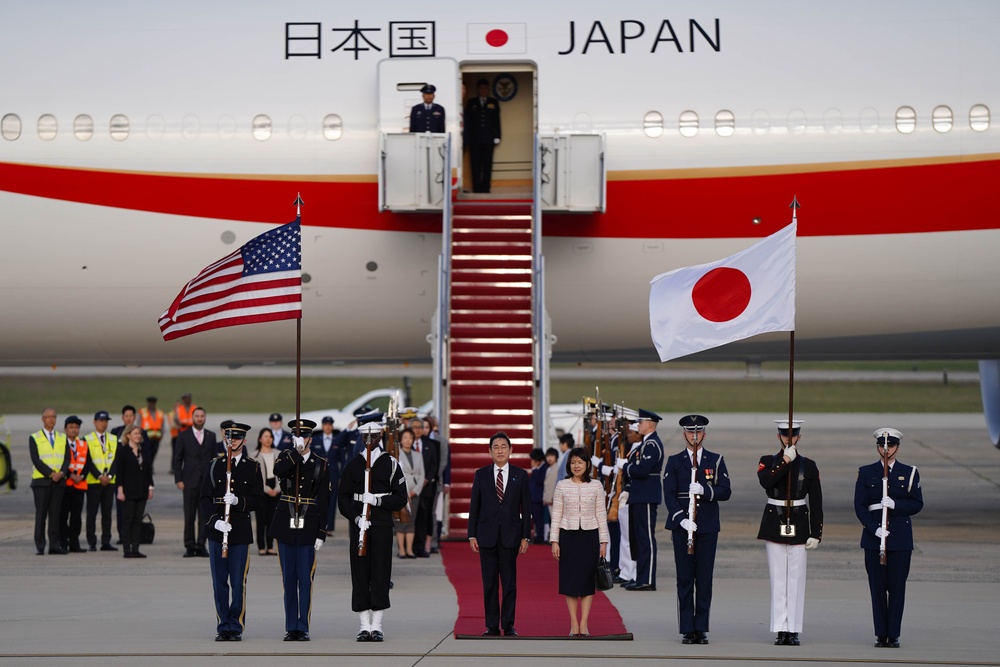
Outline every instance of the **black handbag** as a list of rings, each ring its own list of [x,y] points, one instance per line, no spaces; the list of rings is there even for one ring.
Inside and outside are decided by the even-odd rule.
[[[605,558],[601,557],[597,566],[595,574],[595,586],[597,590],[602,591],[611,590],[614,586],[613,575],[609,564]]]
[[[149,514],[147,512],[143,518],[140,525],[140,544],[152,544],[155,536],[155,527]]]

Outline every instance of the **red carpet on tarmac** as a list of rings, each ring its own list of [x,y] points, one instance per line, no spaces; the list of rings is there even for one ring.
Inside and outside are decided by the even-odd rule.
[[[552,557],[550,546],[532,544],[527,553],[517,558],[518,595],[515,625],[519,639],[570,639],[568,635],[570,627],[565,598],[558,594],[558,562]],[[479,559],[466,542],[442,542],[441,549],[446,574],[457,593],[459,612],[454,631],[455,639],[505,639],[492,637],[486,638],[480,636],[485,630],[481,572]],[[603,592],[596,592],[588,624],[592,636],[588,638],[571,638],[576,641],[585,640],[632,640],[632,634],[627,632],[620,614]]]

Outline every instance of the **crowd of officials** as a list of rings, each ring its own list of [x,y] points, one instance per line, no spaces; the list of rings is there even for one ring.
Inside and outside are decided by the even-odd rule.
[[[48,554],[123,549],[125,558],[146,558],[140,550],[145,505],[154,495],[153,466],[161,441],[169,431],[172,475],[183,496],[185,557],[209,557],[219,620],[217,641],[240,641],[245,613],[246,560],[253,537],[250,514],[256,514],[258,554],[279,556],[285,592],[286,641],[307,641],[315,554],[334,530],[337,513],[347,518],[351,544],[352,606],[361,619],[358,641],[383,641],[382,616],[387,608],[394,532],[397,559],[428,557],[436,551],[441,529],[441,505],[450,480],[448,445],[435,438],[435,422],[404,410],[396,432],[399,448],[386,455],[383,414],[358,412],[348,428],[336,434],[332,418],[285,422],[277,412],[257,434],[254,452],[245,451],[250,426],[226,419],[217,434],[206,427],[206,412],[187,394],[165,415],[152,395],[143,410],[123,406],[122,425],[108,431],[110,416],[105,410],[93,414],[93,431],[81,438],[82,419],[69,415],[59,432],[54,408],[42,411],[42,428],[28,439],[36,513],[34,539],[38,555]],[[656,430],[661,417],[648,410],[594,409],[585,428],[584,448],[564,434],[559,449],[532,450],[529,472],[509,464],[513,444],[501,431],[488,441],[492,464],[476,471],[470,503],[468,537],[482,570],[486,636],[515,636],[516,560],[532,542],[549,544],[559,564],[558,592],[566,597],[571,636],[590,636],[588,621],[599,561],[608,560],[616,581],[629,591],[656,591],[658,508],[665,503],[675,562],[679,634],[684,644],[707,644],[720,503],[730,498],[729,474],[723,456],[703,448],[709,419],[697,414],[680,418],[686,449],[668,458]],[[779,452],[760,457],[756,476],[767,497],[757,538],[765,542],[771,585],[771,626],[776,645],[799,646],[805,597],[807,551],[819,547],[823,529],[822,492],[817,464],[800,453],[802,421],[777,420]],[[888,426],[874,431],[879,462],[860,467],[854,496],[871,593],[876,647],[898,647],[906,583],[913,546],[911,517],[923,508],[920,479],[916,468],[895,461],[904,435]],[[86,548],[81,540],[86,506]]]

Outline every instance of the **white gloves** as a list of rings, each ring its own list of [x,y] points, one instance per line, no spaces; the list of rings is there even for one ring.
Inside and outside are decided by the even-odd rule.
[[[364,532],[368,530],[371,526],[370,520],[366,519],[362,516],[358,516],[355,521],[361,531]]]
[[[689,519],[686,518],[681,520],[680,524],[682,528],[690,532],[697,532],[697,524]]]
[[[893,499],[888,496],[884,496],[881,500],[881,505],[887,508],[892,509],[895,507],[895,503]]]
[[[627,504],[627,503],[629,496],[629,492],[627,491],[622,491],[619,496],[619,503],[622,504]]]
[[[300,436],[292,436],[293,445],[300,454],[304,451],[306,446],[304,438]]]
[[[499,145],[500,141],[502,141],[498,138],[495,138],[494,141],[494,145]]]
[[[880,526],[875,530],[876,537],[880,538],[880,539],[885,536],[886,538],[890,533],[890,531],[884,529]]]
[[[223,533],[227,533],[232,530],[232,526],[224,520],[217,520],[214,525],[215,529]]]
[[[591,462],[594,467],[598,467],[602,465],[602,461],[600,457],[599,457],[595,455],[591,457]]]
[[[362,502],[369,505],[374,506],[378,505],[378,498],[373,493],[367,492],[362,495]]]
[[[784,450],[784,455],[788,457],[790,463],[796,459],[797,455],[796,447],[793,444]]]
[[[701,484],[697,482],[692,482],[689,487],[689,494],[696,495],[700,495],[704,494],[704,488]]]
[[[623,458],[617,458],[616,461],[616,467],[620,470],[622,470],[626,464],[627,463],[627,459]]]
[[[601,471],[602,475],[609,476],[616,470],[616,466],[601,465]]]
[[[231,492],[227,492],[223,498],[224,503],[231,505],[235,505],[238,503],[238,499],[236,495]]]
[[[316,538],[314,545],[314,547],[315,551],[319,551],[325,542],[320,538]]]
[[[806,542],[805,547],[808,551],[816,548],[819,546],[820,540],[813,537],[809,537]]]

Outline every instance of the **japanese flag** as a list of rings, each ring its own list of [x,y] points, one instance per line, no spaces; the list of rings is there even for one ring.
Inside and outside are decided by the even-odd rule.
[[[652,339],[662,362],[767,332],[780,331],[793,331],[795,327],[795,300],[796,222],[788,226],[741,252],[717,262],[679,269],[659,275],[651,281],[649,308]]]
[[[526,23],[472,23],[467,25],[467,49],[469,54],[523,54],[527,52]]]

